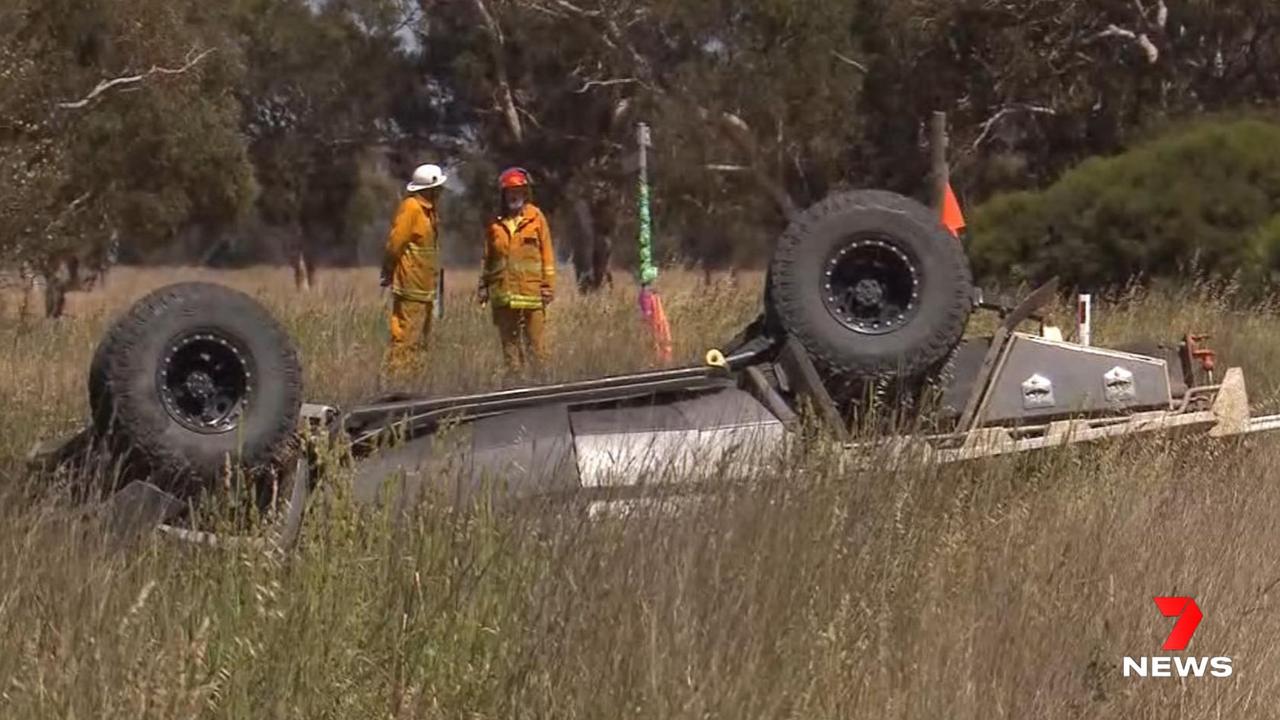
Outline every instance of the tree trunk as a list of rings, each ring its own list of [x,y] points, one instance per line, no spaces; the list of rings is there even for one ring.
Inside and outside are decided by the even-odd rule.
[[[615,224],[612,214],[613,210],[607,195],[599,195],[593,205],[593,222],[595,233],[592,248],[592,274],[595,290],[607,286],[612,288],[613,284],[611,265]]]
[[[612,240],[610,236],[602,234],[596,236],[593,246],[593,253],[592,274],[595,285],[594,289],[598,290],[605,286],[612,288],[613,280],[610,268],[612,249]]]
[[[308,291],[312,289],[314,278],[314,269],[313,264],[304,248],[299,248],[294,254],[294,259],[293,264],[295,284],[296,288],[301,291]]]
[[[950,183],[950,171],[947,157],[948,151],[948,137],[947,116],[945,112],[935,112],[932,117],[930,138],[932,174],[933,186],[932,191],[935,208],[941,210],[944,206],[947,189]]]
[[[107,252],[101,267],[98,272],[98,280],[104,289],[106,285],[108,272],[118,264],[120,251],[119,232],[118,230],[113,229],[110,235]]]
[[[19,318],[24,324],[31,319],[37,300],[37,273],[28,265],[24,264],[21,270],[21,276],[23,288],[23,294],[19,309]]]
[[[66,298],[66,287],[57,277],[45,276],[45,317],[49,319],[61,318],[65,312]]]
[[[573,208],[579,231],[573,254],[574,267],[579,291],[586,294],[598,291],[606,286],[612,287],[611,263],[613,222],[609,216],[611,209],[606,191],[601,186],[591,187],[589,198],[580,197],[574,201]]]
[[[74,255],[65,255],[54,260],[46,265],[42,273],[45,283],[45,317],[52,319],[60,318],[65,314],[67,296],[70,291],[83,289],[79,258]]]
[[[595,233],[591,217],[590,204],[580,196],[572,200],[572,209],[578,232],[575,234],[572,252],[572,262],[575,274],[575,278],[579,291],[584,294],[594,290],[592,274]]]

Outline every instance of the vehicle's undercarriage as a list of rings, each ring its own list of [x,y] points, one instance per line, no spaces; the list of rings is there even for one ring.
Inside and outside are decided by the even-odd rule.
[[[91,422],[73,438],[38,449],[32,459],[55,473],[110,458],[112,507],[125,527],[152,527],[179,519],[233,467],[246,478],[288,488],[283,537],[296,537],[311,487],[329,477],[351,478],[353,497],[363,503],[411,507],[428,491],[456,505],[544,497],[607,498],[699,486],[714,478],[749,478],[812,427],[850,461],[889,453],[899,461],[951,462],[1145,432],[1184,430],[1225,437],[1280,428],[1280,417],[1251,418],[1242,372],[1231,367],[1217,379],[1214,355],[1193,336],[1139,353],[1068,343],[1039,313],[1059,292],[1051,282],[1011,307],[983,302],[973,288],[961,245],[922,205],[875,191],[840,194],[809,210],[782,237],[772,266],[761,316],[737,337],[692,366],[454,397],[389,396],[345,409],[303,400],[298,357],[285,331],[253,299],[217,285],[188,284],[166,287],[142,299],[106,333],[90,369]],[[991,336],[964,335],[974,310],[994,311],[1000,320]]]

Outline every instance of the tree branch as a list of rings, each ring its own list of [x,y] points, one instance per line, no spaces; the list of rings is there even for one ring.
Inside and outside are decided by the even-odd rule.
[[[585,81],[582,86],[572,92],[576,94],[583,94],[595,87],[606,87],[627,84],[634,84],[640,81],[635,78],[618,78],[607,80],[593,80]]]
[[[497,101],[514,140],[518,144],[523,143],[524,130],[516,104],[505,61],[505,39],[500,26],[486,4],[485,0],[473,0],[473,5],[476,9],[490,40],[490,53],[493,61],[497,83]]]
[[[1103,39],[1113,37],[1120,37],[1132,41],[1142,49],[1150,63],[1154,64],[1159,61],[1160,53],[1158,48],[1146,33],[1138,33],[1112,24],[1105,30],[1097,34],[1094,39]]]
[[[1026,104],[1011,104],[1003,107],[981,125],[980,134],[973,144],[972,149],[977,150],[987,141],[999,123],[1007,117],[1015,113],[1024,112],[1033,114],[1056,115],[1057,111],[1050,107]]]
[[[155,75],[178,75],[188,72],[215,51],[215,47],[197,53],[194,47],[188,54],[188,58],[184,65],[176,68],[169,68],[158,66],[153,66],[148,70],[139,74],[112,78],[99,82],[92,91],[79,100],[59,102],[56,106],[63,109],[78,109],[86,107],[104,94],[116,88],[131,88]]]
[[[1136,40],[1137,35],[1133,31],[1118,27],[1118,25],[1110,24],[1107,29],[1097,34],[1094,39],[1102,39],[1110,37],[1121,37],[1132,40]]]
[[[727,112],[715,113],[714,118],[727,132],[731,141],[746,155],[754,180],[773,200],[784,217],[790,222],[800,211],[786,189],[767,172],[757,143],[749,125],[738,115]],[[715,166],[706,169],[721,172],[740,172],[725,165]],[[706,119],[712,114],[704,108],[699,108],[700,115]]]
[[[573,14],[582,19],[594,19],[602,22],[603,28],[599,38],[612,49],[621,48],[628,53],[637,72],[641,79],[635,80],[640,85],[650,85],[655,77],[648,60],[631,45],[622,31],[613,15],[603,10],[587,10],[566,0],[547,0],[563,10]]]
[[[1168,13],[1168,8],[1165,0],[1156,0],[1155,24],[1159,29],[1163,30],[1167,27]],[[1139,17],[1146,23],[1148,19],[1148,9],[1143,5],[1142,0],[1133,0],[1136,9]]]
[[[868,74],[869,71],[866,65],[837,51],[832,50],[832,55],[839,61],[856,69],[863,74]]]
[[[548,2],[564,11],[583,17],[599,17],[602,13],[598,11],[587,10],[566,0],[548,0]],[[539,3],[528,3],[532,7],[547,12],[551,12]]]

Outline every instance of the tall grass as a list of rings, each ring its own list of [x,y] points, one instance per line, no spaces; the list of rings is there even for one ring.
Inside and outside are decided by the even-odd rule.
[[[674,514],[646,513],[590,521],[567,509],[457,514],[428,503],[407,520],[354,508],[339,477],[315,501],[301,545],[290,556],[243,549],[202,550],[151,537],[127,548],[109,546],[91,521],[75,521],[57,504],[11,503],[0,510],[0,717],[415,718],[1063,718],[1270,717],[1280,705],[1277,594],[1280,441],[1262,436],[1240,444],[1165,437],[940,468],[863,464],[854,472],[822,441],[798,446],[749,481],[729,483],[713,498]],[[118,279],[102,296],[81,298],[68,321],[3,327],[0,373],[4,467],[21,480],[17,457],[31,442],[73,425],[84,414],[83,373],[104,318],[149,286],[175,277],[141,273]],[[294,295],[283,274],[264,271],[218,277],[255,292],[287,323],[301,346],[314,399],[346,403],[373,393],[385,329],[373,276],[333,274],[310,296]],[[1099,341],[1170,339],[1198,324],[1246,370],[1255,399],[1276,400],[1280,321],[1269,308],[1240,307],[1227,288],[1203,286],[1179,292],[1132,293],[1100,308]],[[565,296],[555,305],[552,378],[643,368],[650,356],[635,323],[632,290],[621,288],[601,302]],[[691,360],[730,335],[755,312],[759,278],[711,289],[676,276],[663,288],[681,356]],[[459,297],[452,299],[420,388],[445,393],[498,383],[496,336],[484,314]],[[1192,594],[1206,614],[1188,654],[1234,658],[1232,678],[1181,681],[1123,678],[1121,657],[1156,655],[1171,623],[1157,614],[1151,596]]]

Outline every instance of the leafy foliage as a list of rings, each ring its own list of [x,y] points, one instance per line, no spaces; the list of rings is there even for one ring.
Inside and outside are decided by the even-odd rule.
[[[928,170],[921,123],[935,109],[952,113],[954,172],[967,199],[976,203],[993,192],[1041,187],[1087,157],[1118,152],[1145,137],[1151,127],[1192,114],[1274,102],[1280,67],[1280,8],[1244,0],[1214,3],[1033,0],[1016,2],[907,0],[796,3],[767,0],[736,2],[497,0],[425,1],[428,71],[443,79],[480,134],[477,150],[532,166],[550,182],[554,197],[608,194],[611,215],[624,215],[630,132],[636,119],[650,121],[658,142],[658,227],[669,254],[716,264],[750,262],[764,257],[791,204],[803,206],[841,185],[874,186],[922,195]]]
[[[972,217],[975,262],[980,273],[997,280],[1041,280],[1056,274],[1073,283],[1092,286],[1123,283],[1134,277],[1175,275],[1192,269],[1226,275],[1240,273],[1256,282],[1280,266],[1280,125],[1255,119],[1200,124],[1142,145],[1116,157],[1088,161],[1042,192],[1021,192],[997,196]]]
[[[110,238],[123,237],[131,248],[144,248],[171,239],[179,230],[194,222],[233,223],[245,210],[254,193],[254,175],[238,133],[238,105],[221,89],[235,80],[240,70],[232,50],[202,44],[218,35],[216,20],[197,3],[148,0],[37,3],[20,0],[4,24],[4,52],[23,59],[6,66],[2,132],[6,179],[2,219],[6,249],[40,265],[66,253],[91,256],[102,253]],[[138,78],[103,90],[105,78]]]
[[[1185,117],[1270,105],[1280,93],[1280,5],[1252,0],[954,0],[704,0],[233,0],[223,3],[147,0],[13,0],[0,10],[0,240],[9,259],[41,262],[67,252],[101,257],[117,238],[124,258],[276,260],[303,251],[337,262],[367,261],[406,174],[420,161],[444,161],[457,179],[445,209],[450,257],[472,259],[478,222],[493,207],[493,171],[515,163],[532,169],[564,248],[593,231],[614,240],[616,262],[630,262],[635,123],[649,122],[654,134],[655,219],[659,257],[713,266],[759,264],[792,212],[843,186],[881,187],[922,196],[928,186],[922,122],[938,108],[951,114],[953,177],[971,206],[998,192],[1041,189],[1087,158],[1119,153]],[[1120,270],[1163,267],[1162,258],[1147,258]],[[133,77],[134,81],[92,95],[102,82]]]
[[[397,129],[389,122],[393,100],[407,91],[406,72],[395,33],[400,23],[393,4],[379,0],[325,4],[316,12],[303,2],[278,2],[274,0],[245,0],[234,19],[250,71],[237,92],[244,109],[244,127],[262,193],[256,208],[266,224],[294,229],[305,238],[334,246],[346,245],[342,251],[350,258],[356,249],[351,237],[360,226],[348,227],[348,210],[353,198],[362,191],[364,156],[369,148],[397,141]]]

